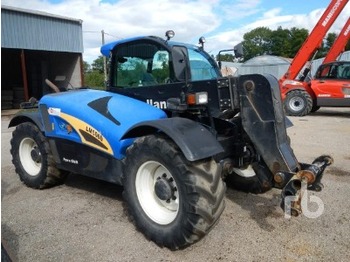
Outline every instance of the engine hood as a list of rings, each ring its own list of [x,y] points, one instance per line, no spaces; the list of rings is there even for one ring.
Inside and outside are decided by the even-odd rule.
[[[45,126],[52,126],[51,130],[47,130],[46,135],[50,137],[56,137],[66,139],[85,144],[114,155],[118,158],[122,158],[126,147],[132,143],[133,139],[126,139],[121,141],[122,135],[132,126],[140,122],[159,119],[167,117],[165,112],[148,104],[138,100],[114,93],[105,91],[84,89],[83,89],[47,95],[42,98],[39,103],[39,107],[45,111],[47,110],[49,125]]]

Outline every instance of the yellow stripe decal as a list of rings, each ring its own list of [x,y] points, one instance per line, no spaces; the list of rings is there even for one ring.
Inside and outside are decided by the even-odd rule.
[[[91,126],[83,121],[70,115],[61,112],[60,117],[68,122],[78,133],[83,143],[84,144],[85,144],[113,155],[113,151],[110,145],[106,139],[101,133]]]

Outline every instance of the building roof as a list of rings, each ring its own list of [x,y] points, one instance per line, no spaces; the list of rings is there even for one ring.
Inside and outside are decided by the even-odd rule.
[[[252,58],[244,63],[243,66],[260,66],[265,65],[263,66],[273,65],[271,66],[280,65],[284,65],[288,64],[288,66],[291,62],[291,59],[278,56],[266,55],[263,55],[259,56]]]
[[[47,51],[83,53],[83,48],[82,25],[82,20],[60,16],[38,11],[11,7],[1,5],[1,48],[23,49]]]
[[[1,5],[1,9],[24,13],[31,14],[38,16],[43,16],[48,17],[55,18],[63,20],[67,20],[74,21],[80,23],[81,23],[84,21],[80,19],[76,19],[68,17],[52,14],[49,13],[36,10],[32,10],[15,7],[5,5]]]

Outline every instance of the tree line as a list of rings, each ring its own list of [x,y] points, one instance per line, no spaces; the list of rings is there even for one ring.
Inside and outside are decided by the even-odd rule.
[[[256,56],[265,54],[285,57],[288,58],[293,58],[296,54],[308,36],[309,34],[308,29],[298,28],[294,27],[290,29],[284,29],[279,26],[276,30],[272,30],[266,27],[260,27],[250,31],[243,36],[244,59],[245,61]],[[315,59],[320,58],[325,56],[333,44],[337,37],[337,33],[328,33],[321,45],[316,54]],[[350,50],[350,42],[349,41],[344,50]]]
[[[104,89],[105,85],[104,74],[103,56],[101,55],[96,59],[95,59],[91,65],[88,62],[84,61],[83,63],[83,67],[84,81],[85,85],[93,88],[100,89]]]
[[[293,58],[296,54],[306,39],[309,34],[307,29],[294,27],[290,29],[284,29],[279,26],[276,30],[272,30],[266,27],[258,27],[244,34],[242,43],[244,52],[244,56],[241,61],[243,62],[260,55],[271,55],[280,56],[288,58]],[[94,87],[102,89],[105,85],[104,81],[103,66],[103,57],[99,56],[91,65],[84,60],[84,81],[86,86]],[[337,33],[328,33],[316,54],[315,59],[325,56],[337,37]],[[220,55],[220,60],[232,62],[234,58],[233,54],[226,54],[228,53]],[[346,45],[345,50],[350,50],[350,40]]]

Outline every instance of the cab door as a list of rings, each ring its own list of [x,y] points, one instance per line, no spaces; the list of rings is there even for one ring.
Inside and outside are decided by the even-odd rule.
[[[111,72],[112,76],[110,80],[110,85],[113,91],[145,102],[162,109],[166,109],[166,102],[169,97],[178,97],[181,91],[181,84],[175,81],[174,75],[172,67],[171,58],[169,51],[160,45],[148,42],[136,42],[134,43],[119,47],[115,54],[113,55],[112,60]]]
[[[177,45],[172,45],[166,46],[148,41],[136,41],[132,43],[126,43],[118,47],[112,55],[109,90],[137,99],[162,109],[166,109],[166,103],[169,98],[180,97],[182,92],[193,91],[191,92],[208,91],[213,99],[217,96],[217,89],[212,83],[216,84],[216,79],[220,77],[219,70],[214,66],[215,62],[208,54],[197,48],[189,48],[185,46]]]

